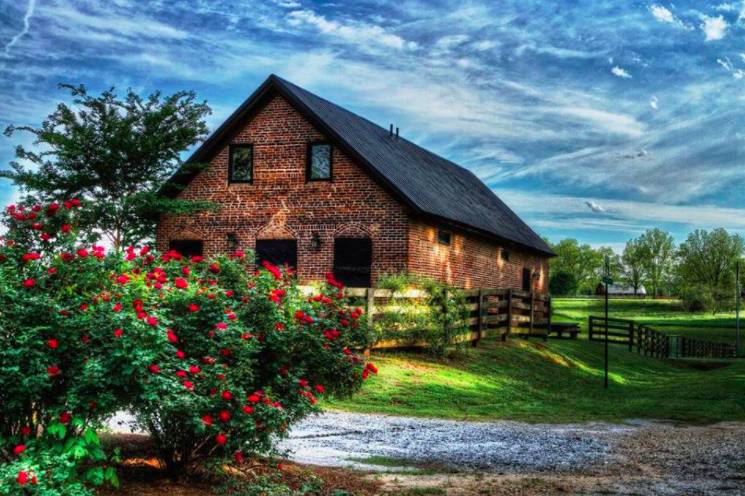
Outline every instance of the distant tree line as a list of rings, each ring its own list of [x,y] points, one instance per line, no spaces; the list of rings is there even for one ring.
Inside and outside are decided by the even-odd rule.
[[[688,310],[708,310],[717,311],[730,309],[735,305],[736,281],[735,268],[737,261],[742,259],[745,251],[745,245],[741,236],[728,233],[725,229],[697,230],[689,234],[683,243],[676,245],[671,234],[655,227],[627,242],[621,254],[616,253],[609,247],[594,248],[587,244],[581,244],[575,239],[565,239],[550,245],[557,254],[551,261],[550,291],[555,295],[571,295],[594,294],[603,277],[606,255],[610,261],[610,277],[614,282],[628,287],[636,294],[644,287],[648,295],[655,297],[666,296],[679,297]]]

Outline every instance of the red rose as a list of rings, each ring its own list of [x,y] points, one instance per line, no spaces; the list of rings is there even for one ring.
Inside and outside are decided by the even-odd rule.
[[[191,390],[194,388],[194,384],[190,381],[186,380],[182,383],[186,389]]]
[[[186,377],[187,376],[187,372],[184,370],[178,370],[175,375],[180,378]]]
[[[188,282],[183,278],[179,277],[174,280],[174,284],[177,288],[182,289],[186,289],[188,286]]]
[[[316,393],[322,394],[326,391],[325,390],[324,386],[317,384],[316,386],[315,384],[315,390],[318,392]]]
[[[181,350],[177,350],[176,353],[177,358],[182,359],[186,358],[185,357],[185,353]]]
[[[65,233],[69,233],[71,231],[72,227],[71,225],[67,224],[63,224],[61,227],[61,232]]]
[[[28,482],[29,478],[29,476],[27,472],[23,471],[19,471],[17,475],[17,481],[19,485],[23,486]]]
[[[47,341],[47,346],[52,349],[57,349],[58,347],[58,340],[53,338],[48,340]]]
[[[242,407],[242,410],[247,414],[253,414],[254,410],[253,406],[249,405],[246,405]]]
[[[72,415],[68,412],[65,411],[60,413],[59,418],[59,422],[64,425],[66,425],[71,421],[72,417]]]
[[[282,275],[280,269],[266,260],[262,261],[262,266],[273,275],[276,280],[282,279]]]
[[[119,312],[121,311],[123,306],[122,305],[121,303],[116,303],[113,307],[113,311],[115,312]]]
[[[114,335],[116,338],[120,338],[123,334],[123,329],[119,328],[118,328],[114,331]]]
[[[13,450],[14,455],[18,456],[19,455],[26,449],[26,446],[22,444],[18,444],[20,445],[16,445]]]
[[[126,284],[130,279],[130,277],[125,274],[121,274],[121,275],[117,277],[117,282],[120,284]]]
[[[204,415],[202,418],[202,422],[206,425],[210,426],[213,425],[213,419],[211,415]]]
[[[77,255],[82,258],[86,258],[89,254],[88,250],[85,249],[85,248],[81,248],[77,250]]]
[[[220,268],[218,264],[216,263],[212,263],[209,267],[210,272],[216,274],[220,272]]]
[[[239,451],[237,451],[234,455],[234,459],[237,464],[241,464],[243,463],[245,459],[243,453]]]
[[[158,323],[158,319],[154,316],[148,316],[146,320],[147,324],[151,326],[156,326]]]
[[[197,374],[200,372],[200,368],[199,367],[195,365],[191,365],[189,368],[189,372],[192,374]]]
[[[29,436],[31,433],[31,427],[27,425],[25,426],[23,426],[21,430],[21,434],[24,436]]]
[[[60,370],[58,366],[54,365],[47,367],[47,372],[50,377],[54,377],[60,374]]]
[[[260,397],[256,394],[254,393],[248,397],[248,401],[252,403],[257,403],[260,401]]]
[[[298,382],[298,383],[301,388],[305,388],[308,386],[308,382],[306,379],[302,379],[302,377]]]
[[[176,343],[178,342],[178,338],[174,332],[170,329],[168,329],[167,332],[167,337],[170,343]]]
[[[221,422],[227,422],[230,420],[231,416],[230,412],[224,410],[219,413],[219,418]]]
[[[215,326],[218,330],[226,330],[228,326],[227,323],[222,322],[215,324]]]
[[[188,310],[193,313],[198,311],[200,310],[200,306],[196,304],[192,303],[188,305]]]
[[[226,401],[230,401],[233,397],[232,393],[229,391],[223,391],[221,395],[222,399]]]
[[[34,279],[30,278],[29,278],[25,280],[24,279],[23,286],[26,288],[30,288],[34,287],[36,283]]]
[[[227,436],[225,434],[221,433],[217,435],[216,434],[215,440],[218,445],[222,445],[226,444],[227,440]]]
[[[151,364],[149,367],[149,371],[154,374],[158,374],[160,371],[160,367],[156,364]]]

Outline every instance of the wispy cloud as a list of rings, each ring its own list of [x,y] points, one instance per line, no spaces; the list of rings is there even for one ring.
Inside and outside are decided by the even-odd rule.
[[[672,25],[683,28],[688,28],[688,26],[676,16],[675,16],[671,10],[664,6],[658,4],[654,4],[649,7],[651,13],[657,21],[664,23],[672,24]]]
[[[5,53],[8,54],[13,46],[25,35],[29,32],[30,26],[30,20],[34,13],[35,5],[37,0],[29,0],[28,4],[27,9],[23,17],[23,26],[22,30],[12,37],[10,41],[5,45]]]
[[[589,201],[585,201],[586,206],[592,211],[596,213],[604,213],[606,209],[601,206],[601,205],[594,201],[588,200]]]

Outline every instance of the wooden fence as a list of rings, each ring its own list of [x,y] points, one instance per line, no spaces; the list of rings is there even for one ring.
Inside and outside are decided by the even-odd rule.
[[[737,358],[736,346],[726,343],[709,341],[689,338],[684,336],[665,334],[646,325],[638,324],[632,320],[609,318],[607,322],[608,326],[608,342],[627,345],[630,351],[636,350],[639,354],[660,358]],[[605,317],[589,316],[589,339],[595,341],[604,341],[606,321]]]
[[[511,335],[521,335],[547,337],[548,325],[550,321],[550,297],[544,294],[508,289],[481,288],[483,289],[460,290],[465,299],[465,320],[453,323],[452,327],[457,328],[465,327],[468,332],[451,337],[448,342],[459,342],[470,341],[475,344],[484,337],[497,336],[504,340]],[[374,322],[387,312],[395,312],[402,301],[424,304],[430,295],[423,290],[413,289],[401,292],[377,288],[347,288],[344,294],[364,307],[369,318]],[[428,346],[425,342],[392,338],[381,340],[373,345],[373,349]],[[443,329],[444,335],[448,336],[448,329]]]

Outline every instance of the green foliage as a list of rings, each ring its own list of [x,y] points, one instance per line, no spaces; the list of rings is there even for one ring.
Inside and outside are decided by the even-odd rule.
[[[658,228],[648,229],[641,237],[636,240],[641,257],[641,264],[643,268],[645,280],[647,281],[652,296],[658,296],[663,286],[669,286],[672,273],[675,255],[675,245],[672,236],[668,233]]]
[[[735,234],[730,235],[725,229],[716,229],[711,231],[697,230],[691,233],[678,250],[679,264],[677,268],[677,275],[682,297],[688,306],[697,308],[701,307],[715,312],[734,308],[735,298],[735,266],[745,250],[742,238]]]
[[[549,290],[552,295],[562,296],[565,295],[572,295],[576,294],[578,287],[578,283],[575,277],[572,273],[561,270],[551,272],[549,284]]]
[[[639,240],[629,240],[626,244],[621,259],[622,275],[622,279],[625,284],[633,289],[635,294],[639,291],[643,283],[645,274],[645,252]]]
[[[10,178],[26,195],[29,200],[44,203],[77,196],[89,200],[91,206],[80,219],[80,228],[91,240],[103,233],[116,248],[152,238],[159,215],[188,213],[209,208],[209,203],[167,199],[158,195],[158,190],[180,164],[180,154],[208,135],[204,117],[210,113],[208,105],[196,101],[195,93],[182,91],[166,97],[157,92],[144,98],[129,90],[122,100],[111,89],[92,97],[83,86],[59,85],[70,92],[73,99],[73,107],[61,102],[38,129],[28,126],[8,127],[5,134],[9,136],[18,130],[30,133],[43,151],[37,152],[19,146],[15,152],[19,161],[10,163],[12,170],[0,172],[0,177]],[[25,168],[20,161],[32,164],[31,168]]]
[[[601,281],[604,264],[605,249],[596,250],[587,244],[580,244],[576,239],[565,239],[551,246],[552,250],[558,255],[550,260],[550,267],[551,273],[558,273],[562,272],[572,274],[577,282],[576,292],[584,294],[594,294],[597,284]],[[617,276],[619,266],[615,261],[615,255],[611,277]]]
[[[251,480],[243,480],[232,477],[226,478],[224,483],[220,488],[219,493],[231,496],[304,496],[310,494],[318,494],[324,486],[324,482],[316,477],[312,477],[305,481],[298,489],[294,489],[283,482],[280,473],[272,473],[259,476]],[[342,496],[346,493],[338,492],[338,496]]]
[[[443,355],[446,348],[458,341],[457,337],[470,331],[464,323],[469,314],[462,290],[427,278],[409,275],[404,273],[384,275],[379,279],[379,288],[392,290],[393,294],[385,306],[375,309],[381,313],[370,325],[377,340],[394,339],[412,342],[423,342],[428,350],[437,355]],[[424,292],[424,297],[413,298],[406,293],[411,290]]]

